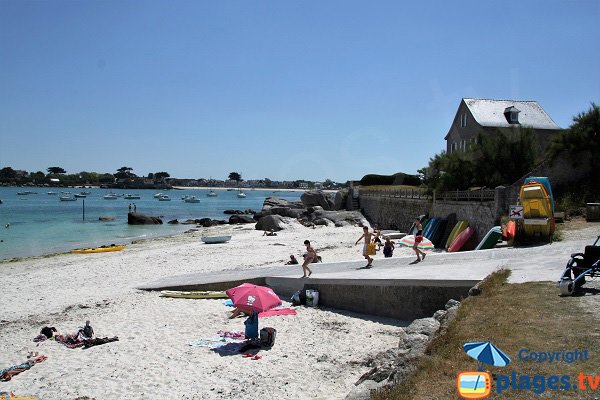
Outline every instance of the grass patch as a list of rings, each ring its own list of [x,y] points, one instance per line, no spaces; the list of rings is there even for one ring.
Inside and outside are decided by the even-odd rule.
[[[483,366],[487,371],[494,374],[510,376],[514,370],[517,376],[540,375],[546,377],[553,375],[569,375],[571,384],[578,382],[578,373],[597,374],[600,369],[600,357],[597,353],[600,342],[600,330],[597,318],[590,310],[583,307],[582,297],[560,297],[555,284],[544,282],[513,284],[505,283],[510,272],[503,270],[494,274],[482,284],[482,295],[468,298],[462,303],[456,318],[450,325],[446,334],[431,343],[415,374],[392,389],[374,394],[373,399],[459,399],[456,387],[456,379],[459,372],[477,370],[477,361],[464,354],[463,347],[464,342],[490,341],[504,351],[513,361],[506,367]],[[595,391],[554,391],[547,389],[543,396],[532,391],[508,389],[500,394],[496,392],[497,386],[495,380],[492,384],[492,393],[487,399],[523,399],[554,398],[587,399],[600,398],[600,386]],[[541,363],[520,360],[518,355],[521,348],[539,352],[552,352],[582,350],[589,350],[589,361]]]

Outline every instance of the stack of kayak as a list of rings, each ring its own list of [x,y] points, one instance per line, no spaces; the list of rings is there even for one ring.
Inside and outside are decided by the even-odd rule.
[[[554,202],[549,179],[545,177],[530,177],[525,179],[520,191],[520,200],[523,207],[523,227],[522,234],[526,239],[535,238],[539,238],[545,240],[549,240],[555,229],[554,216]]]

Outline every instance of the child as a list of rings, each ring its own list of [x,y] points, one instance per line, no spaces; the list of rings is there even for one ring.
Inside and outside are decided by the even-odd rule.
[[[302,278],[304,278],[309,277],[312,273],[312,272],[308,266],[311,263],[318,259],[315,251],[310,244],[310,240],[305,240],[304,243],[306,247],[307,252],[302,265],[303,270],[303,274]],[[307,276],[307,272],[308,270],[308,274]]]
[[[393,251],[395,247],[394,244],[395,243],[388,238],[386,238],[385,241],[383,248],[383,253],[386,259],[392,257]]]
[[[371,243],[372,235],[369,231],[368,227],[364,226],[366,227],[363,227],[363,234],[355,243],[356,246],[358,244],[360,240],[364,238],[363,253],[362,253],[364,257],[368,262],[368,264],[364,267],[367,268],[371,268],[372,266],[373,259],[369,256],[367,249],[367,245]]]

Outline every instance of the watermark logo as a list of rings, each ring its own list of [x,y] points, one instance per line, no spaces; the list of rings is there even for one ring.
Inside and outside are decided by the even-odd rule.
[[[458,392],[463,398],[470,399],[480,399],[488,396],[491,392],[491,378],[488,372],[480,372],[468,371],[459,373],[457,380],[457,388]]]

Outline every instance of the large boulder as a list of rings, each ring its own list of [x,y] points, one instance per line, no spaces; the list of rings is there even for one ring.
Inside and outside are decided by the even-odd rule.
[[[253,218],[245,215],[232,215],[229,219],[229,224],[243,224],[254,223],[257,221]]]
[[[308,191],[302,194],[301,197],[302,204],[306,207],[321,206],[325,210],[334,210],[334,201],[331,196],[331,195],[320,190],[311,190],[313,191]]]
[[[334,222],[336,226],[343,226],[347,223],[360,226],[369,226],[368,222],[364,216],[358,211],[325,211],[315,210],[316,218],[325,218],[330,220]]]
[[[160,218],[156,217],[149,216],[139,213],[128,213],[128,224],[135,225],[158,224],[163,224],[163,222]]]
[[[347,189],[342,189],[337,192],[334,199],[334,210],[342,210],[346,209],[347,198],[348,196],[349,190]]]
[[[255,228],[258,230],[269,231],[273,230],[274,231],[279,231],[283,229],[285,225],[282,217],[278,215],[269,215],[260,219],[256,224]]]
[[[278,215],[284,217],[295,218],[299,218],[304,214],[305,210],[305,209],[294,208],[284,207],[273,207],[269,209],[270,214],[274,215]]]
[[[304,208],[301,202],[291,202],[285,199],[277,197],[268,197],[264,200],[263,205],[263,210],[268,209],[275,207],[294,208]]]

